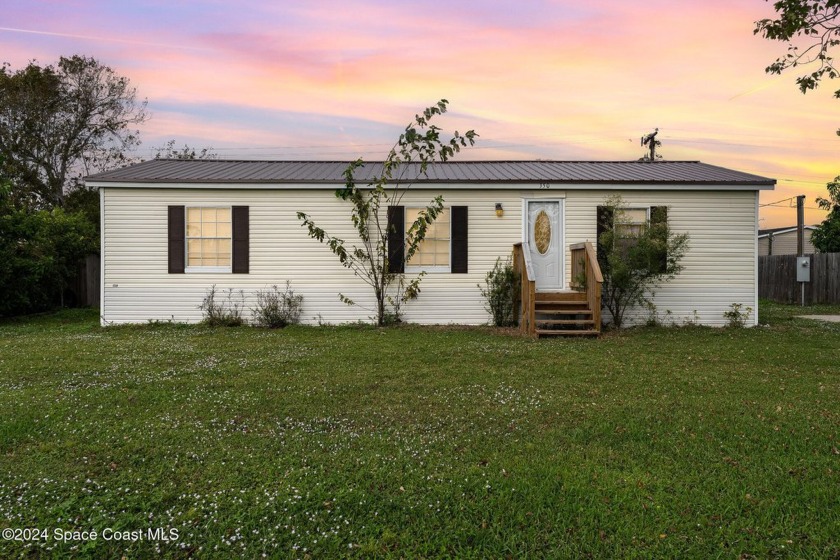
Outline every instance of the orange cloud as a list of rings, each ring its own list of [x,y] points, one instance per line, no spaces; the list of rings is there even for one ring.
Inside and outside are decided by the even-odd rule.
[[[93,55],[127,75],[149,101],[154,118],[144,127],[145,149],[174,137],[220,148],[223,155],[283,157],[288,154],[381,156],[414,112],[444,96],[453,103],[446,127],[474,128],[482,135],[478,147],[464,158],[635,159],[641,155],[638,137],[658,126],[666,159],[695,159],[782,179],[776,192],[762,193],[762,203],[804,192],[811,201],[840,170],[835,158],[840,105],[827,90],[800,95],[790,75],[767,77],[763,68],[784,51],[784,47],[752,35],[753,21],[772,15],[772,5],[752,0],[711,0],[693,3],[653,0],[644,3],[604,0],[590,6],[556,0],[512,2],[492,0],[476,5],[432,0],[424,5],[367,0],[280,3],[245,0],[234,4],[209,3],[203,11],[173,3],[153,13],[128,3],[56,5],[49,9],[13,7],[5,12],[4,55],[17,67],[34,57],[45,63],[75,52]],[[788,210],[765,207],[762,226],[788,225]],[[820,216],[809,210],[809,222]]]

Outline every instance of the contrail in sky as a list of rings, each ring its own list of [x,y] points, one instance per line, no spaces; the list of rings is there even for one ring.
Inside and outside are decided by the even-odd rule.
[[[729,98],[728,100],[731,101],[738,98],[756,93],[759,91],[766,89],[775,85],[779,82],[773,81],[758,86],[746,91],[737,94]]]
[[[42,31],[12,28],[4,27],[0,27],[0,31],[29,34],[52,36],[79,39],[91,41],[112,42],[174,49],[191,50],[207,50],[203,48],[181,45],[176,45],[138,41],[133,40],[112,38],[81,35],[65,33]]]

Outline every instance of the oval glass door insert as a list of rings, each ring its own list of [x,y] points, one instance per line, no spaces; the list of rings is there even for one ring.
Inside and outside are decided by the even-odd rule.
[[[551,243],[551,220],[544,210],[541,210],[534,222],[534,238],[537,250],[540,254],[544,255],[549,251]]]

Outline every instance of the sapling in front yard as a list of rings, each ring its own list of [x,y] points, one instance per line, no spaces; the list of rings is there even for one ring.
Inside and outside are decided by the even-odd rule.
[[[413,181],[425,175],[429,164],[438,161],[447,161],[464,147],[473,145],[477,135],[472,129],[461,136],[456,130],[448,141],[440,137],[440,128],[430,123],[433,118],[446,112],[448,101],[444,99],[415,116],[414,121],[407,126],[382,164],[366,164],[360,159],[350,163],[344,172],[345,185],[334,192],[336,197],[351,204],[350,219],[358,236],[357,243],[349,243],[344,239],[333,236],[317,225],[311,216],[303,212],[296,213],[310,237],[326,245],[344,267],[349,269],[373,290],[376,303],[375,320],[379,326],[400,320],[400,305],[417,297],[423,272],[409,280],[400,267],[391,265],[409,262],[419,248],[430,226],[443,210],[444,201],[442,196],[436,196],[420,211],[411,225],[407,227],[399,248],[389,250],[389,237],[399,232],[389,222]],[[366,165],[375,165],[377,170],[366,186],[358,187],[355,173]],[[343,294],[339,294],[340,300],[349,305],[356,305],[355,301]]]

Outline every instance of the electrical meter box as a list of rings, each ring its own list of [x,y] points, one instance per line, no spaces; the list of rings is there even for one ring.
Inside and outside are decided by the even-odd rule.
[[[797,282],[810,282],[810,257],[797,257]]]

